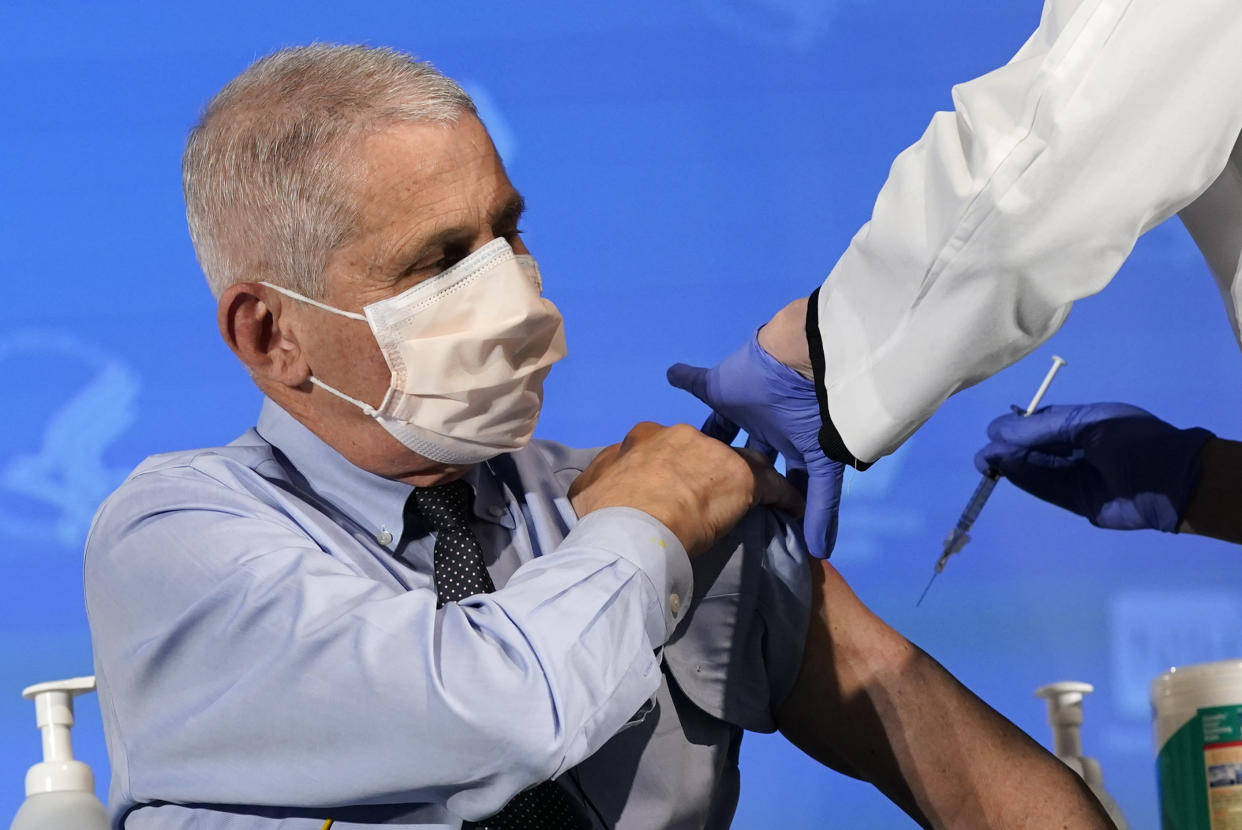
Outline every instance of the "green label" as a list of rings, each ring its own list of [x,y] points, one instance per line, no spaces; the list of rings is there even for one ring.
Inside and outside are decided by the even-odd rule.
[[[1224,706],[1199,709],[1196,715],[1174,733],[1160,749],[1156,759],[1163,830],[1242,830],[1242,706]]]

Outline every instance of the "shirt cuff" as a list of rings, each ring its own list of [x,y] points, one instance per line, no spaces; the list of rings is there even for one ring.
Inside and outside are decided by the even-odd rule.
[[[648,631],[657,647],[665,643],[689,609],[693,588],[693,577],[689,558],[679,539],[660,522],[645,512],[630,507],[610,507],[595,511],[582,518],[566,538],[563,544],[609,551],[633,564],[646,578],[652,599],[649,604]]]

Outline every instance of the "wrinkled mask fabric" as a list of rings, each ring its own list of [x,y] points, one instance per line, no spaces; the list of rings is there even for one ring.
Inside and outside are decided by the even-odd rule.
[[[562,316],[553,304],[541,296],[541,277],[532,256],[516,254],[502,237],[483,246],[447,270],[392,297],[364,306],[362,314],[341,310],[270,283],[261,283],[280,293],[338,315],[368,323],[392,374],[384,400],[376,407],[348,396],[312,374],[311,382],[362,409],[407,448],[431,460],[448,464],[473,464],[522,448],[532,437],[542,405],[542,383],[552,365],[566,355]]]

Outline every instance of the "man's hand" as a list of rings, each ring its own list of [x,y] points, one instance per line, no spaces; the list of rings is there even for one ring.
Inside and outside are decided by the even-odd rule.
[[[732,528],[750,508],[764,504],[800,517],[803,505],[799,493],[759,454],[745,450],[736,450],[707,437],[688,425],[663,426],[647,422],[636,425],[621,443],[605,448],[571,486],[569,496],[579,518],[605,507],[632,507],[653,516],[679,538],[691,558],[706,551],[717,539]]]
[[[1140,408],[1118,402],[1046,407],[1028,416],[1013,414],[999,417],[988,426],[989,444],[976,455],[975,464],[980,471],[994,470],[1031,494],[1083,516],[1097,526],[1114,529],[1152,528],[1174,533],[1200,478],[1200,452],[1213,434],[1201,428],[1177,429]]]
[[[767,352],[761,343],[773,342],[783,355],[797,364],[797,335],[789,333],[789,321],[798,315],[793,304],[782,311],[749,342],[710,370],[678,363],[667,370],[670,384],[693,394],[714,410],[703,426],[703,432],[726,443],[733,441],[741,427],[750,435],[746,446],[772,458],[777,452],[785,457],[788,478],[803,492],[807,507],[802,529],[810,553],[822,559],[830,554],[835,543],[843,470],[843,465],[824,456],[818,438],[821,421],[814,383]],[[774,325],[779,329],[770,342],[764,335]],[[801,334],[802,354],[806,354],[805,334]]]

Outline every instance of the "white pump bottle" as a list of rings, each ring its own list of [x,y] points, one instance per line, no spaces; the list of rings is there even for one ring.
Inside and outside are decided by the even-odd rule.
[[[1082,702],[1085,695],[1095,691],[1090,683],[1067,681],[1044,685],[1033,693],[1047,701],[1049,721],[1053,731],[1053,750],[1055,755],[1081,777],[1098,799],[1118,830],[1127,830],[1127,824],[1118,806],[1105,789],[1102,780],[1102,771],[1097,760],[1082,755],[1081,726],[1083,722]]]
[[[34,701],[38,726],[42,732],[43,761],[30,767],[26,777],[26,799],[11,824],[10,830],[108,830],[106,810],[94,792],[94,777],[88,765],[73,758],[70,728],[74,724],[73,697],[95,690],[95,677],[89,676],[38,684],[22,690],[23,697]]]

